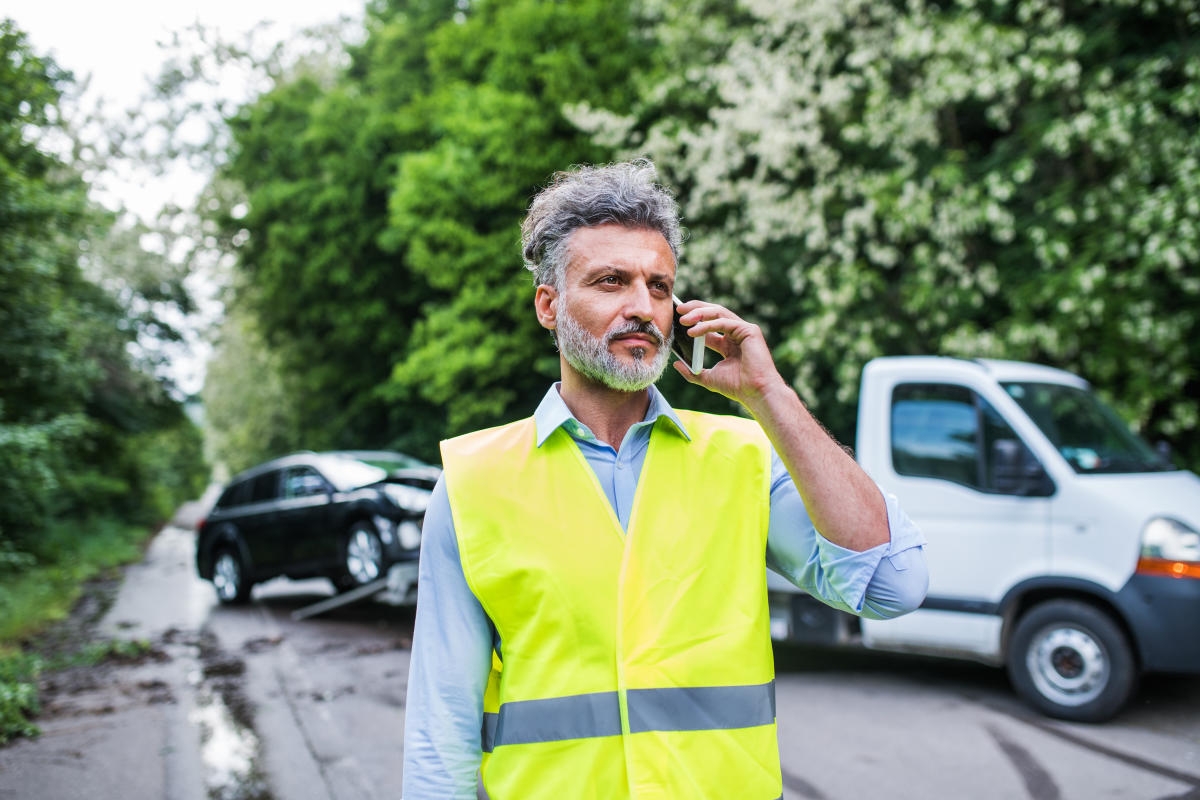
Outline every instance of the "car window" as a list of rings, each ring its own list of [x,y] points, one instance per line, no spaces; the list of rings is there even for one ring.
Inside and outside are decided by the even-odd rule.
[[[252,478],[252,485],[250,502],[258,503],[272,500],[278,497],[280,470],[271,470]]]
[[[215,508],[221,509],[230,507],[234,504],[233,499],[238,484],[231,484],[224,490],[215,504]]]
[[[304,497],[324,494],[327,489],[326,483],[320,475],[312,468],[303,466],[289,467],[284,473],[283,488],[283,497],[288,498]]]
[[[1023,470],[1018,464],[1036,466],[1036,459],[1007,422],[986,399],[966,387],[949,384],[901,384],[894,388],[892,400],[891,443],[893,466],[897,474],[918,477],[938,478],[990,493],[1030,493],[1028,482],[1022,480]]]
[[[221,509],[233,507],[249,502],[250,492],[250,481],[246,480],[242,480],[230,484],[224,491],[217,502],[216,507]]]

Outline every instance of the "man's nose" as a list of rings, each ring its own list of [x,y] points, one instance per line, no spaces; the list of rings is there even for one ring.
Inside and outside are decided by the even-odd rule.
[[[630,319],[636,319],[640,321],[652,321],[654,309],[650,289],[646,284],[636,283],[631,284],[626,300],[625,316]]]

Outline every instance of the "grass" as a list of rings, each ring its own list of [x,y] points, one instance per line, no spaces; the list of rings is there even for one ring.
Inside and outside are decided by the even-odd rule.
[[[59,522],[48,528],[34,546],[36,562],[0,571],[0,745],[17,736],[36,736],[37,729],[32,720],[40,710],[36,680],[42,671],[96,663],[112,658],[133,658],[149,648],[148,643],[115,640],[89,643],[78,642],[66,651],[43,656],[31,642],[53,624],[66,619],[79,598],[85,582],[118,566],[138,560],[151,531],[144,527],[106,519],[85,521]]]

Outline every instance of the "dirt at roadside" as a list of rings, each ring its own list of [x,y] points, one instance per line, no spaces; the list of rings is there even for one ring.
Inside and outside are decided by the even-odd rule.
[[[102,575],[85,582],[81,588],[81,594],[66,618],[53,624],[38,634],[22,642],[24,651],[35,653],[51,662],[63,659],[81,650],[88,644],[96,640],[96,629],[100,621],[113,603],[121,585],[122,575],[119,568],[114,568]]]
[[[163,590],[178,583],[178,574],[187,572],[190,531],[168,527],[152,540],[143,561],[86,583],[69,616],[23,644],[27,650],[41,655],[49,664],[39,677],[40,713],[31,721],[41,729],[41,736],[15,739],[0,748],[0,800],[31,797],[79,800],[120,796],[132,799],[172,797],[178,800],[273,800],[260,766],[254,720],[256,710],[245,694],[245,665],[242,652],[227,653],[202,620],[187,612],[185,595]],[[149,622],[137,614],[142,608],[152,609]]]
[[[140,642],[130,645],[107,645],[109,638],[98,635],[99,623],[114,602],[122,581],[121,570],[115,569],[82,584],[80,597],[67,617],[22,643],[25,651],[39,655],[47,664],[37,680],[41,712],[32,720],[35,724],[66,716],[102,715],[115,712],[119,704],[133,701],[151,703],[174,702],[174,696],[162,680],[122,680],[121,672],[132,666],[166,661],[170,658],[156,643]],[[104,651],[100,657],[87,651],[93,647]]]

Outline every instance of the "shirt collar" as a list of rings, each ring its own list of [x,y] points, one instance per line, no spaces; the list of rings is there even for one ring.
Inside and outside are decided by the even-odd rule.
[[[576,438],[591,439],[595,438],[588,428],[575,418],[559,394],[560,383],[556,382],[549,389],[534,413],[536,436],[536,444],[539,448],[554,431],[563,426],[568,434]],[[655,385],[649,387],[650,401],[643,423],[655,423],[660,417],[669,420],[677,431],[690,442],[690,437],[685,427],[673,409]]]

